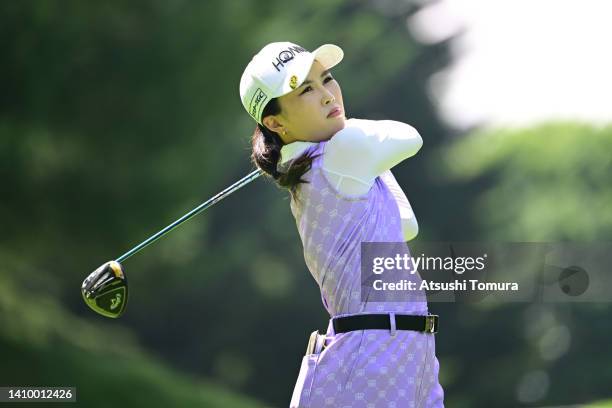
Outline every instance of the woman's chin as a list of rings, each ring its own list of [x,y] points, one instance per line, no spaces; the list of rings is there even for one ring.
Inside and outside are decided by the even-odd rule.
[[[321,132],[306,139],[306,141],[313,142],[318,142],[327,141],[331,139],[334,135],[345,127],[345,120],[340,120],[332,126],[327,127],[326,132]]]
[[[323,139],[321,140],[327,141],[332,139],[336,134],[337,133],[344,128],[344,124],[343,126],[333,130]]]
[[[344,115],[334,119],[337,119],[336,126],[334,126],[332,133],[332,137],[336,133],[345,128],[346,124],[346,119]]]

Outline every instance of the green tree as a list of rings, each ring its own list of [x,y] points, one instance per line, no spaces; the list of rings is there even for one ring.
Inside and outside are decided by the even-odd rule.
[[[553,242],[562,241],[588,243],[608,241],[612,231],[612,215],[607,208],[612,197],[612,160],[609,153],[612,148],[612,127],[569,122],[551,122],[520,129],[488,129],[479,131],[437,150],[428,164],[428,170],[435,180],[453,190],[452,205],[461,209],[460,221],[470,232],[468,239],[478,241]],[[438,335],[439,345],[446,353],[441,359],[447,365],[449,406],[503,406],[532,405],[518,399],[530,389],[543,392],[533,403],[548,405],[580,403],[609,395],[609,384],[612,379],[612,372],[607,363],[608,352],[590,354],[587,350],[606,350],[607,338],[611,328],[608,317],[610,306],[606,303],[567,303],[488,305],[435,305],[443,311],[446,334]],[[479,335],[464,336],[475,330]]]

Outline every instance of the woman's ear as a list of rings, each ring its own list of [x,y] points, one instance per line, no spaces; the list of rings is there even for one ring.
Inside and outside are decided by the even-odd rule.
[[[265,117],[262,121],[264,126],[268,128],[270,130],[280,135],[281,134],[283,133],[283,127],[281,124],[274,115],[270,115]]]
[[[270,130],[278,134],[284,145],[295,141],[290,135],[289,136],[285,127],[282,123],[278,121],[277,116],[273,115],[265,116],[262,121],[264,126]]]

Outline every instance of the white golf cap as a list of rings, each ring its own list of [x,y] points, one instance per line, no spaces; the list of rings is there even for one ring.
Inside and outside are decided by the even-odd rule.
[[[342,59],[344,54],[341,48],[332,44],[325,44],[317,48],[314,52],[310,52],[302,47],[290,42],[275,42],[267,45],[257,54],[250,61],[242,75],[240,83],[240,94],[243,106],[256,121],[261,124],[261,116],[264,108],[271,99],[285,95],[301,85],[306,78],[314,61],[317,60],[325,69],[329,69],[338,64]]]

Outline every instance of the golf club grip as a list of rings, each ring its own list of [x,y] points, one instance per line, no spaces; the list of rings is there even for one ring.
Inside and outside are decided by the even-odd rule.
[[[263,174],[263,170],[257,169],[228,187],[180,218],[147,239],[119,257],[115,261],[120,263],[124,261],[147,246],[154,242],[161,237],[191,218],[213,205],[228,195],[254,180]]]

